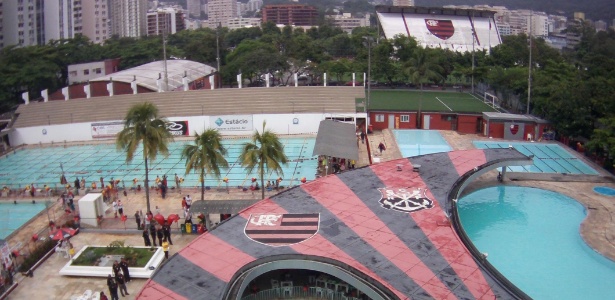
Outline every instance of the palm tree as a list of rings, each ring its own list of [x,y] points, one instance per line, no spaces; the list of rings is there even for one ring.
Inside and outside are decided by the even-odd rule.
[[[151,211],[150,206],[148,177],[149,173],[148,164],[148,160],[155,160],[158,154],[168,155],[168,144],[173,138],[166,127],[166,119],[158,116],[158,108],[153,104],[145,101],[144,103],[136,104],[129,109],[124,121],[124,129],[117,135],[116,144],[118,149],[126,151],[126,161],[131,162],[139,145],[143,144],[143,156],[145,167],[145,179],[144,183],[146,195],[147,211]]]
[[[276,134],[270,131],[265,129],[266,121],[263,121],[263,128],[261,132],[255,131],[252,136],[251,141],[244,144],[242,152],[239,158],[242,166],[250,173],[257,167],[260,176],[261,182],[262,198],[265,199],[265,191],[264,180],[265,170],[266,168],[269,174],[274,173],[278,175],[283,175],[281,164],[286,164],[288,160],[284,152],[283,146]]]
[[[442,74],[443,69],[430,54],[427,49],[418,47],[415,50],[412,57],[406,65],[406,72],[414,84],[419,84],[421,92],[417,117],[417,127],[421,128],[421,120],[420,122],[421,114],[423,93],[423,81],[428,80],[437,80],[442,78],[441,72]]]
[[[221,142],[221,135],[216,129],[208,129],[201,134],[195,134],[194,145],[185,145],[185,146],[182,152],[182,159],[186,159],[186,170],[185,174],[187,174],[191,171],[200,172],[201,186],[201,200],[204,200],[205,183],[205,178],[207,174],[212,173],[219,178],[220,176],[220,166],[227,167],[228,164],[224,156],[227,151]]]

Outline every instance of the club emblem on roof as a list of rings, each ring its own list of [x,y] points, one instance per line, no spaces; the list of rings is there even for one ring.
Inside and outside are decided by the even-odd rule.
[[[439,38],[443,40],[446,40],[453,36],[455,32],[455,29],[451,20],[445,20],[425,19],[426,26],[430,33]]]
[[[318,213],[312,213],[308,214],[251,214],[246,224],[244,231],[247,237],[256,242],[276,247],[279,246],[286,246],[302,242],[312,237],[318,232],[320,216]]]
[[[383,208],[405,212],[413,212],[425,209],[433,208],[433,201],[427,198],[426,193],[426,189],[413,187],[407,188],[382,188],[378,189],[381,193],[382,198],[379,201]]]

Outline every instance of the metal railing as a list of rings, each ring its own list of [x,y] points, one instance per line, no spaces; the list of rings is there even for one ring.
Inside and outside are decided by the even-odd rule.
[[[344,293],[325,288],[317,287],[310,287],[295,286],[291,287],[282,287],[259,291],[243,297],[242,300],[260,300],[283,299],[317,299],[340,300],[360,300],[360,298],[349,296]]]

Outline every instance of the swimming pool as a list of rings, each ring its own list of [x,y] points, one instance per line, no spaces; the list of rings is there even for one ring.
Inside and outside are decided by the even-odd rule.
[[[579,232],[579,227],[586,215],[584,207],[573,199],[555,192],[533,188],[513,186],[499,186],[479,190],[461,198],[458,202],[458,210],[463,228],[477,248],[482,252],[488,253],[488,261],[513,283],[534,299],[615,299],[615,263],[600,255],[588,246],[582,239]]]
[[[512,166],[507,168],[508,171],[515,172],[553,173],[579,174],[598,175],[598,172],[586,164],[580,159],[562,147],[556,144],[529,143],[513,142],[473,141],[474,146],[479,149],[498,148],[507,148],[512,145],[515,149],[524,154],[529,156],[534,154],[533,165],[523,166]]]
[[[72,184],[77,177],[85,177],[87,187],[94,181],[100,186],[99,180],[101,176],[107,182],[112,178],[123,180],[127,187],[131,186],[134,178],[139,179],[139,184],[143,185],[144,175],[144,166],[141,147],[137,150],[131,163],[127,164],[125,160],[125,152],[117,150],[115,144],[91,145],[24,149],[8,155],[0,159],[0,186],[7,186],[13,188],[22,188],[32,183],[38,188],[42,188],[44,184],[57,187],[62,171],[60,165],[62,164],[67,179]],[[302,138],[280,138],[289,161],[283,168],[283,186],[296,185],[303,176],[310,180],[315,179],[317,163],[317,157],[312,156],[315,140],[313,136]],[[198,175],[192,172],[185,176],[185,160],[180,159],[183,146],[193,141],[177,141],[169,144],[169,157],[159,155],[156,161],[149,162],[149,174],[151,182],[158,176],[168,175],[169,186],[174,186],[174,177],[176,173],[185,179],[183,186],[200,186]],[[221,178],[228,177],[230,187],[250,185],[250,179],[258,176],[256,171],[248,175],[238,162],[238,158],[244,144],[248,139],[237,139],[224,139],[223,142],[228,151],[226,158],[229,164],[229,168],[221,170]],[[222,180],[210,175],[206,177],[205,186],[214,186],[223,185]],[[266,180],[275,180],[276,175],[267,175]]]
[[[0,239],[4,239],[43,210],[46,208],[44,201],[36,201],[34,204],[30,202],[18,202],[14,205],[12,201],[10,202],[0,202]]]
[[[393,130],[394,135],[399,148],[403,157],[409,157],[434,153],[445,152],[451,151],[452,149],[438,131],[434,130]]]

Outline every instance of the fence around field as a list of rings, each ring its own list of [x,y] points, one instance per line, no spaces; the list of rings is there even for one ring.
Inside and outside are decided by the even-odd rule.
[[[260,300],[283,299],[317,299],[340,300],[360,300],[360,298],[349,296],[345,293],[335,291],[330,289],[318,287],[309,287],[293,286],[291,287],[283,287],[264,290],[243,297],[242,300]]]

